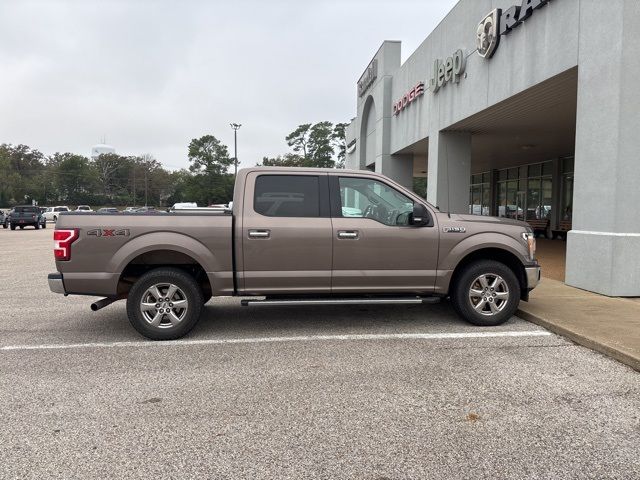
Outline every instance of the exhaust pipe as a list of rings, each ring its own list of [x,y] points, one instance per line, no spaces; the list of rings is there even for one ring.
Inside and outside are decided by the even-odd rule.
[[[102,299],[95,302],[90,305],[91,310],[95,312],[115,302],[116,301],[126,298],[123,294],[115,297],[107,297]]]

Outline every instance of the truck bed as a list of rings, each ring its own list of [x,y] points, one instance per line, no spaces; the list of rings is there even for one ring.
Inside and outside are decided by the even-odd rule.
[[[71,260],[57,262],[58,269],[63,275],[66,293],[113,296],[119,294],[119,282],[126,281],[127,269],[141,269],[154,258],[162,257],[165,263],[182,265],[186,263],[197,265],[202,268],[208,279],[214,294],[233,294],[232,215],[221,212],[122,213],[115,214],[101,213],[78,213],[70,212],[61,214],[56,225],[56,230],[77,229],[79,238],[71,244]]]

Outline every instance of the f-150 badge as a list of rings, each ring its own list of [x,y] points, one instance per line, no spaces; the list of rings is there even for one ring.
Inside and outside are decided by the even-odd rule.
[[[88,236],[105,237],[126,236],[130,235],[129,229],[94,229],[86,231]]]
[[[454,226],[450,227],[443,227],[443,231],[446,233],[464,233],[466,232],[466,228],[462,227]]]

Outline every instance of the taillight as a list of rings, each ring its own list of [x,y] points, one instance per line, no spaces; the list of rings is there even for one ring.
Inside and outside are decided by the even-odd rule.
[[[71,245],[78,237],[78,229],[74,229],[70,230],[54,230],[53,240],[54,238],[54,254],[55,260],[62,261],[70,260],[71,256]]]

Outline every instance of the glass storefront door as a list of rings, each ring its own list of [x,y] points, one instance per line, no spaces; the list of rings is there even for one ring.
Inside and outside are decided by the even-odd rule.
[[[526,192],[522,191],[518,191],[516,197],[516,203],[515,214],[513,218],[517,220],[524,221],[525,219],[526,205]]]
[[[552,178],[552,165],[550,161],[543,164],[530,165],[528,168],[527,191],[527,199],[526,220],[545,220],[551,218],[552,208],[553,183]]]
[[[506,181],[498,182],[498,217],[517,218],[523,211],[523,203],[522,201],[518,207],[518,200],[519,180],[510,180]]]

